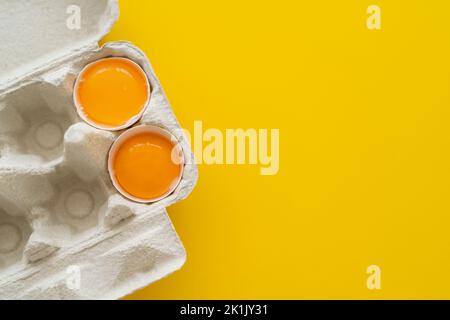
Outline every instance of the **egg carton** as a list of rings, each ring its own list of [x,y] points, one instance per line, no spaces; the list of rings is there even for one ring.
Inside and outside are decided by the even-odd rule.
[[[142,51],[128,42],[110,42],[99,48],[97,42],[111,27],[118,17],[118,2],[110,0],[78,0],[38,1],[15,0],[2,2],[0,6],[0,40],[8,44],[0,55],[2,59],[0,82],[0,299],[116,299],[163,277],[180,268],[185,262],[186,254],[166,212],[166,207],[186,197],[192,191],[197,179],[197,170],[191,150],[149,61]],[[169,131],[178,138],[187,159],[180,184],[174,192],[160,201],[150,204],[136,203],[121,196],[112,184],[107,169],[107,154],[113,142],[121,132],[99,130],[83,122],[77,114],[72,98],[75,79],[84,66],[91,62],[106,57],[126,57],[138,63],[147,74],[151,88],[150,104],[138,124],[157,125]],[[67,8],[74,5],[80,9],[82,28],[77,32],[66,27]],[[32,25],[23,26],[24,21]]]

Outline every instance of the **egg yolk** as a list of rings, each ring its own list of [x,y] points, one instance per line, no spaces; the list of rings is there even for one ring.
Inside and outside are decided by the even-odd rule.
[[[178,182],[181,176],[182,170],[182,163],[173,158],[172,151],[176,146],[171,140],[157,133],[144,132],[132,136],[128,138],[120,144],[113,160],[113,173],[117,182],[124,191],[137,198],[144,200],[150,200],[158,198],[170,191]]]
[[[141,68],[130,60],[122,58],[106,58],[95,62],[87,66],[80,75],[75,93],[79,106],[86,117],[93,123],[106,127],[118,127],[126,124],[134,117],[139,115],[147,102],[149,94],[147,77]]]

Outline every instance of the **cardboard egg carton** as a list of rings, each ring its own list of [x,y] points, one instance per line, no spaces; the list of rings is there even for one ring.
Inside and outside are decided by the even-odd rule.
[[[67,0],[34,2],[21,0],[0,3],[1,39],[8,44],[0,53],[2,60],[0,78],[0,299],[115,299],[157,280],[180,268],[186,259],[185,251],[166,213],[166,207],[186,197],[192,191],[197,179],[197,171],[191,151],[157,78],[147,58],[138,48],[127,42],[112,42],[98,48],[97,41],[107,33],[118,16],[118,2],[109,0]],[[87,124],[77,116],[72,97],[75,79],[84,66],[92,61],[111,56],[128,58],[139,64],[148,76],[151,87],[150,103],[139,124],[152,124],[166,129],[177,137],[183,149],[186,159],[182,180],[174,192],[160,201],[150,204],[140,204],[123,198],[113,186],[107,170],[107,154],[113,142],[121,132],[102,131]],[[74,4],[81,14],[81,28],[75,31],[67,27],[68,8]]]

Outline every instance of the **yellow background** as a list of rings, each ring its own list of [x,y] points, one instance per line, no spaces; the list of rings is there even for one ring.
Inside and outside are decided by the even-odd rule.
[[[182,126],[192,131],[194,120],[202,120],[204,128],[280,128],[280,170],[277,176],[260,176],[258,166],[200,165],[198,185],[189,198],[169,208],[170,215],[188,254],[187,263],[180,271],[127,297],[137,299],[198,299],[409,298],[450,298],[450,1],[322,1],[250,1],[172,0],[150,1],[122,0],[120,19],[105,40],[129,40],[144,50],[152,62]],[[382,9],[382,31],[371,31],[366,28],[366,6],[377,3]],[[381,291],[369,291],[366,286],[366,267],[373,264],[381,266]]]

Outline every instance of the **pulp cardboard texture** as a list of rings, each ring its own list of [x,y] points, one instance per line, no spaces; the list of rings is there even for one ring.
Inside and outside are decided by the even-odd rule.
[[[0,54],[0,299],[116,299],[163,277],[180,268],[186,260],[185,251],[166,213],[166,207],[186,197],[192,191],[197,179],[197,171],[189,145],[180,128],[157,78],[147,58],[138,48],[127,42],[112,42],[98,48],[98,40],[109,31],[118,16],[118,2],[109,0],[81,0],[37,1],[15,0],[0,3],[0,38],[2,42]],[[152,89],[150,103],[139,124],[152,124],[167,129],[179,139],[187,160],[181,182],[173,193],[164,199],[151,204],[136,203],[122,197],[112,185],[107,170],[107,154],[112,143],[121,132],[102,131],[86,124],[77,116],[72,97],[74,83],[77,75],[85,65],[98,59],[111,56],[126,57],[138,63],[147,74]],[[66,21],[71,11],[66,8],[75,5],[80,9],[81,28],[73,30],[67,27]]]

